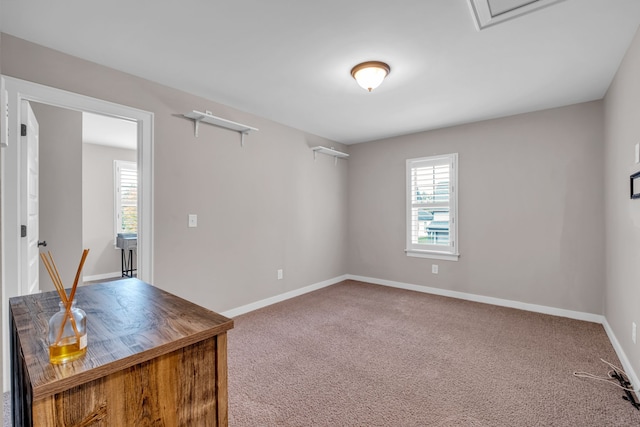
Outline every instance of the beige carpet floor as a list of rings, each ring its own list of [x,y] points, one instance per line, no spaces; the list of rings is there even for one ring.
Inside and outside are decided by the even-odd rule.
[[[623,399],[624,392],[606,383],[573,377],[574,370],[606,375],[608,368],[599,358],[621,366],[602,325],[351,281],[347,281],[235,318],[235,327],[229,334],[229,414],[231,427],[258,426],[635,426],[640,426],[640,412]]]

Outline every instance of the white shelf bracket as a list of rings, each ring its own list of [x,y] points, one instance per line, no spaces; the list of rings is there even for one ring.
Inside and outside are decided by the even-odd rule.
[[[313,151],[313,156],[315,162],[317,155],[317,151]]]
[[[241,138],[241,147],[244,147],[244,138],[247,133],[248,132],[240,132]]]
[[[201,120],[202,119],[195,119],[194,122],[194,131],[195,137],[198,137],[199,128],[199,124]]]
[[[337,166],[338,161],[338,157],[336,155],[334,158],[334,166]]]

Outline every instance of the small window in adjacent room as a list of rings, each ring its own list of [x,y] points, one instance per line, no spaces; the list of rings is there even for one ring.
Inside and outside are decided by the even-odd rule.
[[[459,256],[457,236],[457,153],[412,159],[407,160],[406,165],[407,217],[406,252],[408,256],[452,260],[457,260]]]
[[[114,243],[118,233],[137,233],[138,225],[137,198],[137,164],[134,162],[114,160],[114,175],[115,179],[114,186],[115,193],[114,194]]]

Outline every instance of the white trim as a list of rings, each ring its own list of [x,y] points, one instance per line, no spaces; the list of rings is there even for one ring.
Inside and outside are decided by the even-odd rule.
[[[20,235],[19,230],[20,218],[19,167],[20,149],[19,138],[21,119],[20,105],[23,100],[32,101],[77,111],[87,112],[125,119],[134,120],[138,123],[138,145],[137,156],[140,180],[139,197],[139,215],[140,221],[138,235],[138,277],[145,282],[153,283],[153,137],[154,113],[31,82],[7,76],[1,76],[6,90],[8,119],[8,146],[2,148],[2,170],[0,171],[3,191],[1,197],[3,234],[2,235],[2,295],[3,313],[8,313],[8,298],[16,296],[18,287],[21,282]],[[9,389],[8,360],[8,348],[3,348],[4,390]],[[2,322],[3,342],[8,344],[8,326],[7,317],[3,316]]]
[[[564,0],[533,0],[523,6],[520,6],[505,12],[492,15],[488,1],[489,0],[467,0],[477,29],[479,31],[491,26],[513,19],[519,16],[527,14],[539,9],[547,7]]]
[[[499,306],[519,309],[534,312],[569,318],[603,324],[604,317],[600,315],[557,308],[491,297],[424,286],[368,277],[346,274],[347,279],[359,281],[403,289],[443,296],[466,300]]]
[[[102,280],[122,277],[122,272],[118,271],[118,272],[107,273],[88,276],[83,276],[83,281],[86,282]]]
[[[347,279],[347,275],[343,275],[320,282],[298,289],[294,290],[268,298],[233,309],[221,313],[223,316],[232,318],[273,304],[287,300],[304,294],[330,286],[338,283]]]
[[[444,260],[454,261],[458,261],[459,257],[459,253],[453,254],[442,253],[429,251],[410,249],[405,249],[406,255],[412,257],[424,258]]]
[[[331,279],[281,294],[236,308],[220,313],[227,317],[233,317],[243,314],[317,290],[326,287],[333,285],[345,280],[351,280],[431,294],[511,308],[585,321],[604,324],[605,318],[601,315],[527,303],[455,291],[375,278],[349,274],[345,274]]]
[[[9,143],[15,138],[20,128],[20,116],[17,108],[22,100],[32,101],[68,109],[138,121],[138,164],[140,181],[139,196],[139,216],[141,220],[138,232],[138,247],[142,248],[138,253],[138,277],[145,282],[153,283],[153,131],[154,113],[115,103],[7,76],[3,76],[9,97],[9,110],[10,118]],[[5,178],[12,160],[14,151],[3,148],[5,156],[7,156],[6,168],[2,173]],[[4,203],[10,207],[12,202],[17,204],[16,200],[7,200],[7,196],[11,198],[17,197],[13,190],[4,194]],[[4,236],[7,240],[12,240],[10,236]],[[146,212],[145,207],[149,208],[150,212]],[[5,255],[12,252],[8,249]],[[16,133],[12,133],[11,129],[15,129]],[[4,221],[12,219],[4,217]],[[14,239],[19,242],[19,236]],[[13,280],[8,276],[6,280]]]
[[[458,153],[445,154],[426,157],[406,159],[405,205],[406,213],[405,235],[406,239],[405,254],[409,256],[424,258],[443,259],[456,261],[459,255],[458,218]],[[426,244],[414,243],[414,227],[413,209],[418,208],[438,208],[449,207],[449,245]],[[414,193],[413,170],[421,168],[446,166],[449,168],[449,198],[447,202],[435,202],[417,203],[413,201]],[[438,258],[447,254],[448,258]]]
[[[622,365],[621,368],[624,370],[632,384],[632,387],[636,389],[640,389],[640,380],[634,370],[629,360],[616,337],[606,318],[603,318],[602,324],[615,351]],[[640,390],[635,393],[640,401]]]
[[[4,77],[0,76],[0,115],[1,127],[2,131],[0,135],[0,147],[8,147],[8,137],[9,133],[8,128],[8,121],[7,112],[8,96],[5,87],[5,82]]]
[[[119,233],[132,233],[132,231],[123,230],[121,226],[120,216],[122,215],[122,171],[125,170],[134,172],[136,176],[136,187],[139,181],[137,178],[138,173],[137,162],[121,160],[114,160],[113,163],[114,194],[113,195],[114,199],[113,226],[113,242],[114,246],[117,246],[117,237]],[[136,202],[139,206],[137,202],[137,195],[136,198]]]

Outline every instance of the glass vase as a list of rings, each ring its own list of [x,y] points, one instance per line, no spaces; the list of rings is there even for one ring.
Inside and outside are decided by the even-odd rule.
[[[49,322],[48,342],[49,346],[49,356],[51,364],[63,364],[77,359],[85,354],[87,349],[86,313],[81,309],[77,307],[75,299],[68,314],[64,302],[59,302],[59,306],[60,310],[52,316]]]

